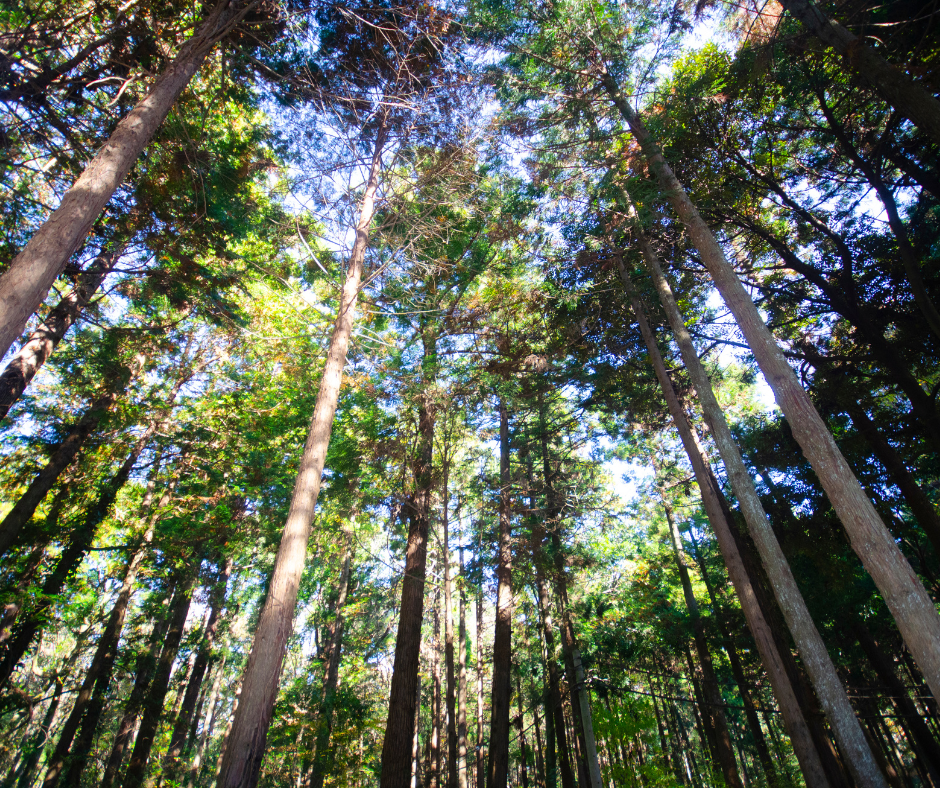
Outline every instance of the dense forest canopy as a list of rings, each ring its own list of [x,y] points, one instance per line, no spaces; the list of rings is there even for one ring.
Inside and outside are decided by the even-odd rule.
[[[940,8],[924,0],[673,1],[514,0],[335,2],[331,0],[9,0],[0,9],[0,780],[1,788],[367,788],[940,788]]]

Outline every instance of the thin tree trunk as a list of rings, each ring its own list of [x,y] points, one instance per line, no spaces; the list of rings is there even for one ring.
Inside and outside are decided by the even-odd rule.
[[[529,784],[527,764],[527,744],[525,734],[525,729],[523,699],[521,676],[517,670],[516,681],[517,711],[518,715],[516,721],[520,746],[521,760],[521,778],[522,788],[529,788]]]
[[[483,666],[483,638],[482,634],[483,614],[483,589],[478,587],[476,597],[476,711],[477,715],[476,748],[476,788],[486,788],[485,771],[484,717]],[[478,549],[478,556],[483,552]]]
[[[732,531],[730,513],[706,458],[675,391],[646,316],[645,310],[619,258],[621,277],[631,299],[631,303],[669,410],[694,472],[707,516],[715,534],[731,580],[770,681],[807,784],[808,788],[826,788],[829,784],[810,731],[768,622],[761,609],[757,592],[745,565]]]
[[[444,572],[444,613],[445,635],[444,649],[445,667],[445,692],[447,716],[447,755],[446,788],[458,788],[457,690],[455,677],[454,632],[449,537],[449,465],[445,462],[443,477],[442,509],[441,513],[442,539],[441,549]]]
[[[464,572],[463,546],[461,544],[459,553],[460,569],[459,598],[458,657],[457,729],[458,760],[457,764],[458,778],[458,788],[467,788],[468,784],[467,775],[467,752],[468,748],[467,735],[467,640],[466,617],[466,592]]]
[[[940,102],[928,90],[902,71],[885,60],[861,40],[841,25],[827,17],[813,0],[781,0],[781,5],[825,44],[843,56],[845,64],[857,75],[870,84],[881,97],[901,115],[910,120],[923,131],[932,137],[935,143],[940,143]]]
[[[112,269],[122,250],[102,251],[85,270],[80,273],[74,287],[50,312],[26,340],[0,375],[0,422],[6,416],[10,408],[16,403],[35,375],[48,359],[69,328],[73,325]]]
[[[703,409],[706,421],[716,441],[734,490],[762,559],[775,595],[850,768],[860,788],[886,788],[883,778],[822,640],[813,622],[791,570],[768,521],[751,478],[712,389],[704,367],[698,357],[659,262],[642,230],[636,226],[637,239]]]
[[[498,408],[500,424],[500,477],[499,532],[497,564],[497,604],[495,621],[492,666],[491,714],[487,788],[507,788],[509,776],[509,746],[511,687],[511,632],[513,605],[511,581],[512,557],[510,499],[510,458],[508,412],[504,401],[500,400]]]
[[[209,597],[209,615],[185,689],[180,689],[182,701],[173,729],[168,749],[163,762],[163,773],[166,779],[178,781],[183,765],[181,761],[189,735],[195,712],[196,706],[212,655],[224,605],[227,587],[232,568],[232,558],[226,557],[223,561]]]
[[[385,736],[382,751],[380,788],[404,788],[412,772],[407,757],[410,746],[412,726],[417,714],[417,694],[429,527],[430,505],[433,484],[432,469],[435,415],[432,403],[422,403],[418,409],[419,444],[414,463],[414,492],[406,504],[409,523],[409,531],[397,635]],[[423,337],[425,362],[433,369],[436,358],[436,335],[428,331]]]
[[[50,459],[0,523],[0,556],[6,554],[59,477],[72,463],[87,439],[125,391],[129,380],[123,378],[109,386],[110,390],[96,398],[58,446]],[[130,377],[135,377],[144,359],[138,355]]]
[[[53,607],[56,598],[62,591],[68,579],[79,565],[92,545],[98,527],[108,515],[120,490],[127,481],[136,462],[151,436],[148,430],[139,440],[116,474],[105,485],[95,502],[86,512],[82,524],[73,532],[70,542],[61,555],[53,571],[42,586],[43,600],[26,620],[19,622],[0,660],[0,688],[5,685],[45,621],[45,613]]]
[[[926,723],[919,713],[904,684],[896,674],[891,660],[878,645],[865,624],[860,621],[852,625],[853,632],[880,680],[888,689],[905,727],[910,731],[915,752],[923,760],[932,780],[936,785],[940,785],[940,745],[932,735]]]
[[[354,551],[354,544],[351,530],[346,530],[346,549],[338,587],[335,618],[333,624],[319,712],[317,722],[317,732],[314,761],[309,782],[309,788],[322,788],[326,776],[333,760],[329,748],[330,738],[332,731],[336,694],[339,683],[339,670],[341,659],[345,619],[344,612],[350,583],[351,567]]]
[[[176,605],[178,578],[174,577],[166,593],[166,610],[157,617],[145,649],[138,657],[136,664],[135,681],[126,703],[100,784],[98,788],[110,788],[117,784],[126,751],[131,741],[145,696],[156,666],[157,654],[163,643],[164,638],[171,623],[172,613]]]
[[[139,545],[126,567],[123,582],[92,661],[71,712],[62,728],[56,748],[48,762],[43,788],[55,788],[68,762],[65,785],[78,786],[81,782],[81,775],[92,748],[96,730],[104,708],[122,631],[139,570],[149,552],[160,510],[168,504],[178,479],[174,479],[165,490],[155,512],[149,518]],[[148,488],[140,509],[145,514],[149,508],[153,490],[152,484]],[[160,467],[158,461],[153,468]]]
[[[157,79],[146,97],[120,121],[108,140],[62,199],[58,206],[11,263],[0,279],[0,359],[23,331],[31,315],[38,310],[49,290],[127,175],[178,98],[213,47],[255,4],[249,0],[219,0],[195,34],[184,43],[174,60]]]
[[[767,743],[762,730],[754,701],[733,639],[726,624],[725,612],[719,603],[705,566],[704,557],[700,555],[696,544],[695,557],[699,567],[709,596],[719,629],[744,708],[748,727],[752,735],[760,764],[769,786],[777,788],[779,781]]]
[[[713,235],[635,113],[621,95],[611,75],[604,74],[604,84],[646,155],[661,187],[687,229],[717,287],[745,337],[795,436],[844,526],[849,542],[880,590],[907,645],[924,674],[935,698],[940,698],[940,615],[868,498],[750,298]],[[848,737],[840,724],[832,727],[841,731],[839,740],[858,782],[865,783],[862,773],[878,767],[865,753],[871,752],[855,719],[856,732]],[[742,502],[742,509],[750,510],[755,523],[766,525],[766,518],[754,494],[750,503]],[[814,657],[804,653],[808,668],[813,663],[814,683],[825,680]],[[768,565],[773,559],[767,545],[754,533],[755,541]],[[873,772],[872,785],[883,786],[883,777]],[[780,598],[781,608],[789,615],[788,600]],[[740,473],[729,468],[729,476],[734,480]],[[754,489],[748,478],[739,480]],[[846,700],[843,713],[851,709]],[[833,668],[831,678],[837,679]]]
[[[350,339],[373,215],[386,130],[382,124],[375,140],[370,170],[362,200],[356,234],[315,408],[303,453],[268,592],[258,623],[242,682],[242,693],[217,781],[218,788],[253,788],[257,783],[287,642],[292,628],[298,590],[306,559],[306,553]]]
[[[178,653],[191,603],[197,572],[190,568],[177,591],[169,617],[170,621],[146,698],[142,704],[143,712],[130,759],[122,784],[122,788],[139,788],[143,786],[147,767],[161,717],[174,663]],[[192,562],[198,567],[199,559]]]
[[[441,788],[442,763],[443,759],[442,750],[442,698],[441,665],[440,610],[440,588],[438,588],[433,603],[433,637],[431,649],[432,685],[431,724],[431,734],[429,739],[427,779],[429,788]],[[432,574],[437,574],[435,566],[432,570]]]
[[[703,689],[706,705],[701,712],[710,719],[717,759],[726,783],[730,788],[743,788],[733,749],[733,744],[726,716],[723,708],[724,702],[721,696],[712,658],[708,648],[704,627],[692,586],[688,570],[682,555],[681,538],[669,504],[663,497],[663,504],[670,532],[670,537],[687,607],[692,620],[694,641],[703,677]]]
[[[33,785],[35,772],[46,745],[55,722],[62,695],[63,685],[61,678],[57,674],[54,684],[55,689],[43,719],[31,742],[19,767],[19,776],[15,783],[16,788],[28,788]],[[7,784],[12,786],[16,774],[12,774]]]
[[[209,698],[203,730],[199,736],[195,754],[188,771],[187,788],[194,788],[196,780],[198,779],[208,741],[211,736],[215,724],[222,681],[225,673],[225,656],[223,655],[218,665]]]

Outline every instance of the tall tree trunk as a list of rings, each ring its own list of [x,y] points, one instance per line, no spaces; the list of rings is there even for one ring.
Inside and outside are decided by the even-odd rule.
[[[60,677],[56,675],[53,694],[45,714],[26,751],[18,769],[18,780],[16,774],[10,775],[15,781],[16,788],[29,788],[33,785],[35,772],[50,736],[56,718],[62,695],[63,683]],[[7,784],[13,787],[14,783],[11,779]]]
[[[717,759],[726,783],[730,788],[743,788],[734,754],[733,745],[727,719],[724,712],[724,704],[707,641],[704,626],[694,594],[688,569],[682,555],[681,537],[674,519],[671,507],[663,496],[663,504],[670,532],[671,541],[687,608],[692,620],[694,641],[703,677],[703,692],[706,703],[701,712],[710,719]]]
[[[706,568],[704,557],[700,554],[693,536],[693,544],[695,548],[695,558],[698,565],[711,602],[715,617],[744,708],[748,727],[752,735],[760,764],[769,786],[776,788],[779,784],[779,779],[758,717],[756,708],[744,670],[733,639],[726,623],[726,614],[719,602]]]
[[[897,675],[891,660],[879,646],[863,621],[857,621],[852,627],[853,632],[882,684],[887,687],[905,728],[909,730],[912,738],[912,745],[917,756],[922,759],[934,785],[940,785],[940,745],[931,733],[910,696],[907,688]]]
[[[197,578],[197,571],[190,567],[176,592],[170,615],[170,622],[147,695],[142,705],[142,715],[129,763],[122,784],[122,788],[141,788],[144,784],[147,767],[161,717],[174,663],[179,650]],[[198,569],[199,559],[192,561]]]
[[[447,757],[446,788],[458,788],[458,745],[457,722],[457,690],[455,677],[454,630],[449,538],[449,465],[445,462],[443,477],[442,509],[441,516],[442,533],[441,558],[444,570],[444,615],[445,633],[444,652],[445,664],[447,727]]]
[[[435,593],[432,607],[433,613],[433,636],[430,653],[432,688],[431,714],[427,756],[427,782],[429,788],[441,788],[442,760],[441,740],[442,720],[440,654],[441,650],[440,627],[440,589]],[[436,565],[432,570],[432,574],[436,574]]]
[[[545,534],[545,523],[538,515],[537,502],[533,494],[530,500],[530,507],[534,514],[531,523],[531,548],[535,573],[537,602],[545,649],[545,659],[548,676],[546,718],[551,721],[557,743],[557,751],[549,766],[556,766],[561,776],[562,788],[574,788],[575,780],[569,756],[570,750],[564,716],[564,710],[560,688],[560,679],[555,652],[555,630],[552,618],[552,606],[547,573],[548,569],[544,550]],[[543,455],[546,515],[552,527],[557,527],[554,521],[554,501],[550,491],[549,472],[547,453],[547,429],[544,401],[540,392],[538,401],[539,415],[539,434]],[[527,468],[529,488],[535,491],[531,468]],[[550,768],[550,780],[554,781],[554,770]]]
[[[136,662],[135,680],[129,696],[124,706],[124,712],[119,723],[116,735],[98,788],[110,788],[119,783],[119,777],[127,749],[131,741],[148,688],[156,666],[157,657],[172,619],[172,612],[175,608],[179,578],[173,577],[167,590],[165,604],[167,609],[157,616],[145,649],[139,655]]]
[[[468,788],[467,771],[467,753],[468,749],[467,734],[467,640],[466,617],[466,589],[464,573],[464,567],[463,546],[461,544],[459,553],[460,569],[459,596],[458,657],[457,726],[457,754],[458,788]]]
[[[813,622],[788,563],[772,530],[735,441],[684,323],[670,287],[661,270],[658,259],[641,229],[634,227],[638,242],[702,407],[706,421],[719,449],[734,491],[761,557],[776,598],[838,741],[860,788],[886,788],[884,780],[822,640]]]
[[[497,604],[495,622],[492,666],[491,715],[487,788],[508,788],[509,768],[509,744],[511,688],[511,632],[513,605],[511,581],[512,559],[510,496],[510,458],[508,413],[505,403],[501,398],[498,406],[500,425],[500,478],[499,531],[497,565]]]
[[[346,549],[338,587],[335,618],[333,623],[319,711],[316,727],[317,732],[314,761],[309,782],[309,788],[322,788],[325,778],[333,761],[329,748],[330,737],[332,732],[336,695],[339,682],[339,670],[341,659],[345,617],[344,611],[348,594],[354,548],[352,530],[346,530]]]
[[[214,728],[218,711],[221,686],[225,673],[225,656],[223,655],[219,662],[210,692],[203,729],[198,739],[196,750],[188,770],[187,788],[194,788],[195,783],[199,776],[207,744]]]
[[[42,586],[42,600],[27,618],[16,625],[14,634],[7,644],[0,662],[0,688],[5,685],[45,621],[45,615],[53,607],[55,598],[61,593],[68,579],[79,565],[92,545],[98,527],[108,516],[119,492],[127,481],[133,468],[151,436],[149,429],[139,440],[115,475],[104,486],[93,505],[86,511],[83,521],[73,533],[68,545],[62,553],[53,571]]]
[[[520,746],[521,762],[521,778],[522,788],[529,788],[529,784],[527,762],[527,746],[525,734],[525,728],[521,674],[517,670],[516,680],[517,714],[516,723],[518,730],[518,737]]]
[[[184,43],[174,60],[157,79],[146,97],[120,121],[108,140],[62,199],[58,206],[0,277],[0,359],[23,331],[31,315],[38,310],[51,287],[129,172],[176,101],[213,47],[256,4],[250,0],[219,0],[195,34]]]
[[[71,428],[43,468],[0,523],[0,557],[8,551],[59,477],[73,462],[87,439],[125,391],[129,381],[128,377],[123,377],[111,383],[105,393],[96,398],[78,421]],[[129,379],[135,378],[143,363],[143,356],[138,356],[131,369]]]
[[[0,422],[6,416],[9,410],[17,401],[38,371],[48,359],[69,328],[73,325],[112,269],[122,250],[101,252],[84,272],[80,273],[73,289],[50,311],[46,317],[30,335],[0,375]]]
[[[224,605],[227,587],[232,568],[232,558],[226,557],[222,562],[218,576],[212,588],[209,598],[209,615],[196,655],[185,690],[181,686],[180,693],[182,700],[179,712],[176,717],[168,749],[163,759],[163,773],[165,778],[178,782],[183,768],[182,760],[196,709],[196,706],[212,655]]]
[[[698,212],[637,115],[623,97],[611,75],[604,74],[604,86],[631,129],[650,164],[660,186],[687,229],[720,294],[734,316],[800,446],[817,475],[848,536],[850,543],[879,589],[935,698],[940,698],[940,615],[870,501],[770,332],[711,231]],[[871,752],[855,719],[856,734],[840,742],[853,769],[860,774],[867,768],[878,768],[865,754]],[[756,522],[767,524],[754,493],[752,502],[759,506],[751,512]],[[754,538],[766,562],[772,559],[767,547],[755,533]],[[884,785],[883,777],[879,773],[872,784]],[[781,608],[787,613],[788,605],[781,599]],[[808,665],[815,660],[803,653]],[[731,478],[739,474],[728,468]],[[742,510],[752,506],[742,501]],[[820,673],[813,682],[824,679]]]
[[[829,784],[809,727],[800,707],[798,697],[790,680],[771,628],[761,608],[758,593],[738,548],[731,525],[732,520],[730,511],[676,393],[648,321],[645,310],[623,265],[622,259],[618,259],[621,278],[626,288],[670,413],[693,469],[707,516],[718,541],[726,567],[767,673],[808,788],[826,788]]]
[[[871,85],[884,101],[901,115],[910,120],[932,138],[934,142],[940,144],[940,102],[923,86],[899,69],[886,61],[865,43],[841,25],[827,17],[813,0],[781,0],[781,5],[795,17],[811,32],[825,44],[843,56],[845,64],[858,76]]]
[[[483,592],[482,587],[477,589],[476,598],[476,616],[476,709],[477,719],[476,734],[476,771],[475,788],[485,788],[486,784],[485,763],[484,724],[483,659],[483,639],[482,635],[483,615]],[[482,555],[482,550],[478,549],[478,556]]]
[[[386,130],[383,123],[378,130],[345,281],[315,408],[303,453],[268,592],[258,623],[242,682],[242,692],[217,782],[217,788],[253,788],[257,783],[287,642],[293,625],[298,590],[306,559],[306,553],[350,339],[373,215]]]
[[[168,504],[178,479],[174,479],[166,488],[156,510],[149,518],[137,549],[127,564],[123,582],[92,661],[69,716],[62,728],[56,748],[48,762],[43,788],[55,788],[68,762],[65,785],[76,786],[81,785],[81,775],[92,748],[95,734],[106,700],[123,626],[140,567],[148,554],[160,511]],[[149,510],[153,487],[149,486],[141,507],[143,515]],[[79,738],[72,745],[77,733]]]

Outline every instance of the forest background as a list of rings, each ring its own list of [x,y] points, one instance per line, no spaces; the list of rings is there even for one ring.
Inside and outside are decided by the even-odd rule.
[[[940,788],[940,467],[938,461],[940,43],[936,2],[824,2],[419,2],[14,0],[0,9],[0,596],[0,786],[372,787],[403,788],[807,786],[811,788]]]

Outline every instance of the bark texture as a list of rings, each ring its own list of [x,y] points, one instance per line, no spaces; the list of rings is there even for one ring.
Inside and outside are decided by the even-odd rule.
[[[251,0],[220,0],[194,35],[186,41],[173,61],[157,79],[147,96],[119,123],[110,137],[62,199],[58,207],[38,230],[0,278],[0,358],[5,354],[23,331],[29,318],[37,311],[57,277],[64,271],[70,257],[78,248],[176,101],[213,47],[254,4]]]
[[[47,360],[70,327],[74,324],[116,262],[120,252],[105,251],[98,255],[86,270],[80,273],[74,287],[50,312],[26,340],[0,375],[0,421],[4,418],[25,390],[34,376]]]
[[[832,436],[723,252],[715,237],[700,215],[635,112],[624,99],[611,76],[605,75],[605,87],[634,134],[650,164],[660,186],[688,231],[723,299],[734,316],[801,448],[817,475],[834,509],[844,526],[849,542],[879,589],[935,698],[940,698],[940,614],[894,540],[836,444]],[[767,522],[763,510],[754,509],[754,522]],[[851,764],[861,764],[861,752],[850,755],[845,757]],[[766,565],[765,546],[753,535]],[[781,600],[781,607],[787,615],[788,607]],[[729,468],[732,478],[737,474]],[[749,506],[742,501],[743,510]]]
[[[671,289],[660,267],[658,258],[641,230],[636,226],[635,231],[645,261],[703,409],[705,419],[714,437],[753,539],[758,549],[776,598],[841,748],[858,785],[885,788],[884,780],[819,633],[814,624],[785,557],[768,521],[750,476],[715,396],[704,368],[696,353],[691,337],[683,321]]]
[[[303,453],[266,600],[260,616],[242,683],[242,691],[223,758],[217,788],[252,788],[257,783],[287,642],[291,632],[300,580],[303,573],[311,528],[352,330],[377,190],[385,130],[381,127],[374,145],[371,167],[363,197],[353,247],[315,408]]]

